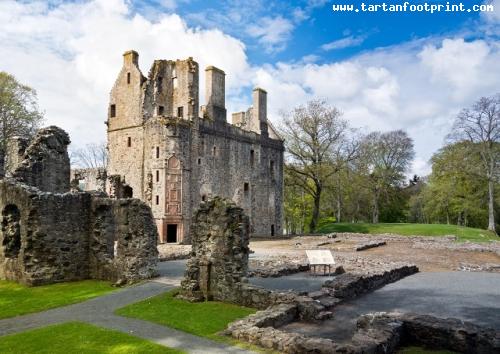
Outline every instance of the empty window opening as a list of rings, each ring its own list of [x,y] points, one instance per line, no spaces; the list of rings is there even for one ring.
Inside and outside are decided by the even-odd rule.
[[[11,204],[6,206],[2,212],[2,216],[1,229],[3,236],[3,240],[2,245],[4,250],[4,254],[6,258],[16,258],[19,254],[21,246],[21,233],[20,224],[21,214],[17,206]]]
[[[117,105],[114,104],[110,105],[110,117],[116,117],[116,106]]]
[[[156,147],[156,158],[160,158],[160,148],[158,147]]]
[[[128,186],[124,186],[123,191],[123,198],[133,198],[133,191],[132,187]]]
[[[156,205],[159,205],[159,197],[160,196],[156,195]]]
[[[217,154],[217,148],[215,145],[213,148],[213,156],[216,156]]]
[[[179,108],[178,106],[177,113],[178,118],[183,118],[183,108],[181,105]]]
[[[201,158],[198,158],[198,165],[201,165]]]
[[[160,115],[160,116],[164,114],[164,106],[158,106],[158,115]]]
[[[275,226],[273,223],[271,226],[271,236],[275,236]]]
[[[157,169],[156,174],[156,181],[159,182],[160,178],[160,173]]]
[[[254,166],[255,157],[255,153],[254,150],[251,150],[250,153],[250,165],[253,166]]]
[[[172,78],[172,85],[175,90],[178,86],[178,82],[177,78],[173,77],[175,78]]]
[[[246,197],[249,193],[249,183],[244,183],[244,193]]]
[[[131,80],[131,75],[129,71],[127,74],[127,84],[130,84]]]
[[[127,146],[130,147],[132,146],[132,141],[131,137],[128,137],[127,140]]]
[[[203,195],[201,199],[202,199],[203,202],[206,201],[206,195]]]
[[[163,77],[159,76],[157,79],[157,91],[160,92],[162,91],[163,81]]]
[[[177,243],[177,224],[167,224],[167,243]]]

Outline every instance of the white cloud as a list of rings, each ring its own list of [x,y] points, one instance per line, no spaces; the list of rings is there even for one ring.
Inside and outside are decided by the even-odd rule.
[[[56,124],[67,130],[77,145],[104,139],[106,114],[109,92],[122,65],[122,53],[129,49],[136,49],[140,54],[140,66],[146,76],[154,59],[171,59],[193,57],[200,63],[201,93],[203,97],[203,68],[210,64],[224,69],[227,75],[227,95],[238,95],[242,82],[247,82],[249,68],[243,43],[217,30],[189,29],[178,15],[163,15],[155,23],[139,15],[131,15],[128,3],[122,0],[97,0],[91,2],[66,4],[50,8],[41,2],[24,4],[12,1],[0,1],[0,45],[2,52],[0,59],[0,70],[14,74],[20,81],[38,89],[40,107],[46,111],[47,124]]]
[[[352,36],[352,35],[347,37],[336,40],[322,45],[321,48],[322,49],[326,51],[335,50],[358,46],[362,44],[366,38],[365,36]]]
[[[415,140],[417,159],[413,168],[415,173],[422,174],[430,157],[441,145],[458,111],[469,105],[479,97],[496,93],[500,85],[499,65],[500,61],[500,42],[492,39],[465,42],[462,38],[434,39],[422,39],[392,47],[368,51],[354,58],[336,63],[317,64],[315,56],[308,56],[295,63],[280,63],[255,67],[249,66],[243,42],[218,30],[190,29],[178,15],[159,15],[154,21],[134,13],[127,0],[97,0],[48,6],[46,2],[23,3],[14,1],[0,1],[0,69],[14,74],[20,81],[38,89],[41,108],[45,110],[48,124],[56,124],[69,131],[74,142],[79,145],[104,139],[106,110],[109,92],[122,63],[121,54],[127,49],[139,50],[141,68],[146,75],[154,59],[173,59],[193,56],[200,64],[200,69],[209,64],[221,67],[227,74],[228,111],[243,110],[250,104],[249,94],[241,94],[252,85],[265,87],[268,92],[269,116],[276,124],[282,110],[288,110],[315,97],[324,98],[342,110],[353,127],[361,127],[363,131],[376,130],[406,129]],[[254,29],[258,40],[267,41],[272,48],[279,48],[294,27],[279,21],[274,32],[269,34]],[[201,92],[203,96],[203,70],[200,71]],[[271,24],[277,18],[269,18]]]
[[[414,139],[417,153],[417,161],[413,168],[415,173],[423,173],[430,170],[423,165],[443,143],[443,139],[448,132],[456,115],[461,108],[468,106],[481,96],[495,94],[500,86],[499,66],[500,60],[499,42],[477,40],[470,43],[458,38],[437,41],[432,39],[416,41],[397,46],[375,50],[345,61],[320,65],[303,63],[289,64],[282,63],[261,68],[255,78],[255,84],[268,88],[270,117],[278,121],[281,110],[287,110],[312,98],[319,97],[326,99],[344,112],[344,116],[354,127],[364,127],[363,131],[406,129]]]
[[[486,19],[487,21],[492,23],[496,23],[500,22],[500,0],[487,0],[483,3],[493,5],[493,11],[491,12],[484,12],[482,13],[482,17]]]
[[[289,20],[284,18],[281,15],[273,18],[269,17],[264,17],[256,24],[249,25],[247,28],[247,33],[252,37],[258,39],[258,42],[264,46],[268,52],[274,52],[283,50],[287,41],[290,37],[294,27],[293,23]]]

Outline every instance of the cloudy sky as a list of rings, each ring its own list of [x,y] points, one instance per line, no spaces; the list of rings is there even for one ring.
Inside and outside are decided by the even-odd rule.
[[[69,132],[75,146],[104,140],[108,95],[121,65],[123,51],[134,49],[140,53],[140,66],[146,75],[154,59],[172,59],[194,57],[202,66],[215,65],[227,73],[227,105],[230,112],[246,109],[251,103],[250,93],[253,86],[265,87],[269,94],[269,113],[272,121],[279,125],[280,113],[313,98],[322,98],[341,109],[351,125],[364,131],[404,129],[414,138],[417,155],[412,172],[423,175],[429,172],[428,159],[442,144],[458,111],[482,96],[500,92],[500,0],[486,0],[495,6],[495,11],[488,13],[336,13],[331,10],[333,3],[346,4],[351,0],[303,0],[293,1],[255,0],[216,1],[206,0],[156,0],[22,1],[0,0],[0,70],[9,72],[38,91],[40,108],[46,112],[46,123],[59,125]],[[465,5],[481,4],[482,0],[466,0]],[[447,3],[441,0],[429,0],[430,3]],[[416,4],[423,0],[410,0]]]

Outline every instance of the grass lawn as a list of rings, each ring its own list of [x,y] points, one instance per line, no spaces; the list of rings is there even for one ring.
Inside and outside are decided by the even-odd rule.
[[[419,347],[405,347],[407,348],[402,348],[396,353],[399,354],[456,354],[458,353],[454,352],[446,350],[435,350],[427,349]]]
[[[90,280],[83,281],[63,283],[34,287],[29,287],[9,281],[0,281],[0,319],[31,313],[80,302],[108,293],[117,289],[111,286],[109,282]]]
[[[16,334],[0,337],[0,353],[9,354],[66,354],[70,353],[101,354],[120,354],[139,353],[150,354],[162,353],[175,354],[184,352],[165,347],[127,334],[79,322],[72,322],[62,324],[49,326]]]
[[[432,236],[456,235],[459,241],[469,241],[480,242],[494,240],[500,241],[500,238],[491,232],[486,230],[464,227],[460,227],[455,225],[433,224],[390,223],[371,224],[365,223],[331,223],[322,227],[317,231],[320,233],[342,232],[363,233],[375,234],[388,233],[412,236],[410,235]]]
[[[216,334],[226,328],[228,324],[236,320],[247,316],[256,312],[255,309],[229,304],[214,301],[193,303],[181,300],[175,298],[176,290],[127,306],[116,311],[118,315],[142,319],[170,327],[199,336],[208,338],[213,340],[227,342],[227,339]]]

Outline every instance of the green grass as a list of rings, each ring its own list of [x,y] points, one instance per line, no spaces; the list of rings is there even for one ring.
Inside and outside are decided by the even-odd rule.
[[[404,348],[400,348],[397,353],[398,354],[456,354],[456,352],[454,352],[446,350],[435,350],[427,349],[419,347],[406,347]]]
[[[127,306],[116,311],[118,315],[142,319],[170,327],[199,336],[218,341],[227,342],[227,338],[221,337],[216,334],[225,329],[228,324],[236,320],[247,316],[256,312],[255,309],[214,301],[193,303],[181,300],[175,298],[176,290]]]
[[[171,354],[183,353],[184,352],[172,349],[123,333],[98,327],[88,324],[76,322],[72,322],[62,324],[49,326],[16,334],[0,337],[0,353],[9,354],[65,354],[74,353],[97,354],[137,354],[141,353],[148,354],[154,354],[158,353]]]
[[[330,223],[322,227],[317,231],[320,233],[342,232],[361,233],[374,234],[389,233],[408,236],[414,235],[421,236],[433,236],[456,235],[459,241],[468,241],[481,242],[493,240],[500,241],[500,237],[489,231],[475,228],[461,227],[455,225],[433,224],[389,223],[372,224],[364,223]]]
[[[34,287],[29,287],[9,281],[0,281],[0,319],[31,313],[80,302],[108,293],[116,289],[107,282],[91,280],[63,283]]]

